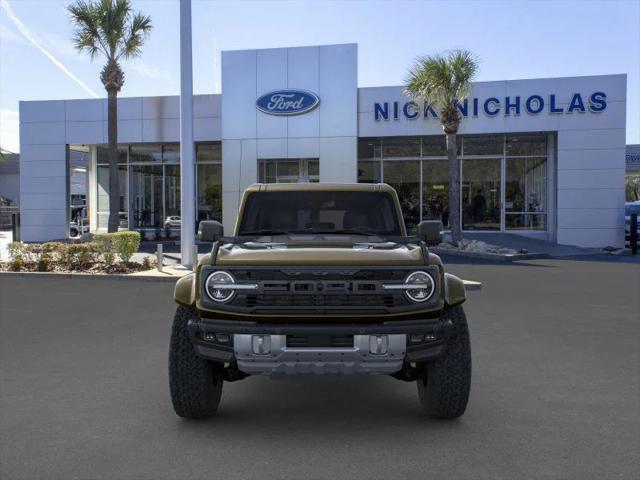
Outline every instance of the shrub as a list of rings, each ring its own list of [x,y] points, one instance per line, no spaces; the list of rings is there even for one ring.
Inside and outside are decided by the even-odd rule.
[[[153,268],[153,264],[150,258],[151,257],[145,256],[142,261],[142,268],[145,270],[149,270]]]
[[[24,259],[21,255],[17,255],[11,258],[13,259],[8,263],[8,267],[9,271],[18,272],[24,269],[25,268],[25,264]]]
[[[47,253],[42,253],[39,258],[36,265],[36,270],[39,272],[47,272],[51,270],[52,266],[52,260],[51,256]]]
[[[14,259],[18,257],[24,257],[28,250],[28,245],[22,242],[11,242],[7,247],[8,253],[11,259]],[[23,259],[24,262],[24,258]]]
[[[101,255],[103,260],[106,264],[110,266],[114,263],[115,259],[115,241],[114,234],[111,233],[95,234],[94,237],[94,241],[97,247],[97,252]]]
[[[128,263],[133,255],[138,251],[140,244],[140,234],[137,232],[118,232],[114,234],[115,238],[115,249],[123,262]]]

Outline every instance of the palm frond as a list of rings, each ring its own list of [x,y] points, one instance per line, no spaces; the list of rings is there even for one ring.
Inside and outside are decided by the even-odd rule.
[[[411,97],[426,100],[440,111],[451,109],[457,102],[461,102],[468,96],[471,82],[477,72],[478,60],[468,50],[454,50],[444,54],[419,57],[409,70],[406,80],[405,93]]]
[[[118,57],[130,58],[139,55],[142,46],[145,40],[152,28],[152,25],[150,17],[138,13],[133,16],[129,24],[128,35],[125,37],[120,51]]]

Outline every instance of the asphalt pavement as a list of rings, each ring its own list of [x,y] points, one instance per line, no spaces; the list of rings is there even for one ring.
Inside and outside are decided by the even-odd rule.
[[[164,283],[98,280],[62,280],[0,276],[0,479],[17,479],[154,479],[444,479],[637,479],[640,473],[640,266],[636,263],[581,260],[544,260],[510,264],[454,264],[448,269],[464,278],[483,282],[483,291],[471,292],[465,307],[470,322],[474,369],[470,404],[465,415],[457,421],[436,421],[425,418],[419,410],[415,385],[386,377],[311,378],[280,380],[256,377],[225,385],[219,416],[209,421],[186,421],[173,415],[166,382],[168,343],[173,310],[172,285]]]

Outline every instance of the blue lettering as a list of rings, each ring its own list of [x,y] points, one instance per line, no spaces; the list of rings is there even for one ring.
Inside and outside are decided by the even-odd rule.
[[[581,94],[577,93],[575,94],[574,94],[571,100],[569,107],[567,111],[569,113],[573,113],[574,110],[578,110],[579,112],[583,113],[586,111],[583,100],[582,101]]]
[[[478,98],[474,98],[473,101],[473,116],[477,117],[479,113],[479,103]]]
[[[505,115],[510,115],[512,109],[515,109],[515,113],[516,115],[520,115],[520,96],[515,96],[515,100],[512,104],[509,96],[507,96],[505,100]]]
[[[484,113],[490,116],[493,116],[497,115],[500,111],[500,100],[494,97],[491,97],[484,101]],[[491,103],[495,105],[495,109],[490,111],[489,107]]]
[[[564,109],[560,107],[560,108],[556,106],[556,95],[551,93],[550,98],[550,113],[563,113]]]
[[[382,107],[379,103],[374,103],[374,117],[376,121],[380,120],[381,116],[384,120],[389,120],[388,102],[384,102]]]
[[[544,99],[539,95],[533,95],[528,97],[525,104],[525,107],[528,113],[533,114],[537,114],[541,112],[544,108]],[[535,101],[536,107],[533,107]]]
[[[424,109],[424,118],[427,119],[430,113],[433,117],[434,118],[438,118],[438,116],[434,109],[433,108],[429,103],[425,102]]]
[[[462,104],[461,104],[457,101],[455,102],[456,106],[464,118],[468,116],[468,100],[464,99]]]
[[[393,105],[393,116],[394,120],[398,120],[399,116],[398,111],[398,102],[394,102]]]
[[[404,116],[409,119],[415,119],[419,114],[419,107],[415,102],[411,101],[404,104],[403,111]]]
[[[589,109],[592,112],[597,113],[601,112],[605,110],[607,105],[606,98],[606,94],[603,92],[594,92],[590,97],[589,104],[590,102]]]

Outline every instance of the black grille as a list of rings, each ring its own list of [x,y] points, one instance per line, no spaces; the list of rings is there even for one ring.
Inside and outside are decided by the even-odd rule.
[[[333,335],[287,335],[286,341],[287,347],[296,348],[348,348],[353,347],[354,340],[352,335],[335,336]]]
[[[262,307],[282,307],[286,306],[295,307],[382,307],[390,308],[407,304],[406,300],[402,297],[398,295],[361,295],[342,294],[320,295],[299,295],[287,293],[281,294],[270,293],[268,294],[259,294],[239,295],[234,299],[233,305],[244,306],[251,308]]]

